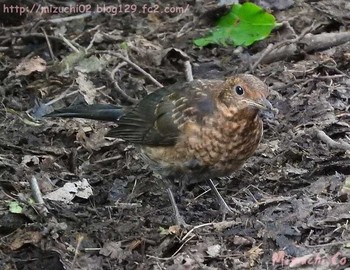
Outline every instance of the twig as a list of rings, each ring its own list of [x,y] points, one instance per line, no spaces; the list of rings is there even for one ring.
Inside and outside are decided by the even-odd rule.
[[[189,235],[193,233],[193,231],[203,227],[209,226],[213,226],[215,224],[211,222],[212,223],[206,223],[198,225],[192,228],[181,240],[182,242],[185,241],[185,240]]]
[[[93,14],[90,12],[86,12],[88,13],[84,13],[72,16],[56,18],[55,19],[51,19],[43,21],[41,22],[47,22],[61,24],[59,23],[67,22],[75,20],[78,20],[89,17]]]
[[[323,131],[319,130],[320,129],[315,128],[315,132],[318,138],[322,141],[328,145],[332,148],[342,149],[347,151],[350,150],[350,144],[349,144],[345,142],[337,142],[335,141],[331,138]]]
[[[318,76],[315,74],[312,76],[316,79],[333,79],[345,77],[348,75],[345,74],[340,74],[332,75],[322,76]]]
[[[208,189],[205,190],[188,203],[187,206],[191,205],[194,201],[198,200],[199,198],[203,196],[207,193],[211,191],[209,187]]]
[[[136,177],[134,181],[134,182],[130,195],[134,195],[136,188],[138,184],[138,181]]]
[[[53,52],[50,41],[44,28],[41,28],[41,29],[43,32],[45,36],[45,37],[48,47],[51,58],[53,61],[57,59],[56,58]]]
[[[251,72],[253,72],[257,66],[259,64],[260,64],[263,59],[275,49],[277,48],[278,43],[274,45],[270,44],[267,47],[264,51],[252,66],[251,68]],[[284,44],[280,45],[283,46],[283,45]]]
[[[283,21],[282,24],[284,26],[293,34],[296,39],[297,35],[294,29],[290,24],[289,21]]]
[[[59,34],[59,38],[60,37],[63,39],[64,43],[68,45],[71,49],[77,53],[78,53],[80,52],[78,48],[77,47],[73,45],[73,43],[66,38],[61,34]]]
[[[0,39],[5,39],[10,37],[13,38],[46,38],[44,34],[40,33],[30,33],[26,34],[11,34],[9,37],[5,36],[1,36]],[[59,37],[50,35],[47,35],[47,38],[58,41],[62,43],[66,44],[66,40],[60,36]],[[77,47],[80,45],[74,42],[69,42],[73,45]]]
[[[312,248],[327,247],[338,245],[345,245],[349,243],[349,241],[338,241],[340,242],[335,242],[323,244],[311,245],[305,244],[305,247]]]
[[[120,87],[116,79],[115,80],[115,75],[118,70],[122,67],[128,64],[126,62],[122,62],[114,68],[111,72],[107,72],[109,75],[110,79],[113,83],[115,89],[123,98],[129,102],[134,104],[138,102],[138,100],[134,98],[133,98],[126,94],[124,90]]]
[[[170,260],[175,258],[176,256],[181,250],[185,245],[185,244],[191,240],[196,236],[194,235],[193,235],[189,238],[183,243],[182,244],[173,254],[172,256],[164,258],[148,255],[146,255],[147,257],[159,260],[164,261]]]
[[[171,257],[172,258],[174,258],[186,244],[188,242],[194,238],[196,236],[194,235],[193,235],[184,242],[182,244],[173,254]]]
[[[349,117],[350,119],[350,113],[339,113],[341,114],[337,114],[336,117],[339,118],[345,117],[345,118]]]
[[[86,51],[89,51],[92,47],[93,46],[95,41],[97,38],[98,34],[100,34],[99,29],[98,32],[97,30],[93,36],[92,41],[91,39],[90,43],[86,49]]]
[[[115,202],[114,206],[111,206],[119,209],[134,209],[142,207],[142,204],[140,203],[125,203]]]
[[[85,31],[84,31],[80,34],[74,37],[71,41],[75,42],[77,40],[81,38],[82,36],[88,34],[86,33],[91,33],[91,32],[96,30],[96,29],[100,28],[100,25],[97,25],[92,28],[88,29]]]
[[[79,235],[77,241],[77,247],[76,245],[74,256],[71,267],[71,270],[74,270],[76,262],[79,252],[80,246],[84,238],[84,236],[83,235]]]
[[[34,177],[36,176],[32,176],[29,180],[32,193],[34,200],[37,203],[37,207],[38,205],[37,211],[44,216],[46,216],[49,211],[48,210],[45,205],[44,200],[43,200],[41,191],[36,178]]]
[[[97,250],[97,252],[101,250],[103,248],[95,248],[92,247],[88,248],[84,248],[83,250],[86,252],[96,252]]]
[[[177,32],[176,37],[177,39],[183,36],[189,32],[193,29],[194,23],[195,22],[191,21],[186,23],[185,23],[179,31]]]
[[[350,32],[332,32],[330,33],[323,33],[314,35],[310,33],[304,36],[302,39],[298,40],[294,39],[280,42],[275,45],[279,45],[281,44],[284,46],[282,48],[274,49],[272,55],[269,51],[268,57],[265,53],[265,51],[257,54],[251,57],[251,62],[261,58],[261,54],[264,54],[264,59],[259,61],[265,64],[271,63],[273,62],[282,60],[300,54],[300,52],[308,53],[312,52],[325,50],[330,48],[335,47],[350,41]],[[338,69],[333,69],[340,73],[342,72]],[[292,44],[288,44],[292,41]]]
[[[165,53],[163,57],[165,57],[169,56],[177,60],[181,60],[180,63],[183,63],[185,76],[187,81],[189,82],[193,81],[193,77],[192,68],[190,61],[190,57],[183,51],[181,49],[173,48],[169,48],[165,50]],[[172,56],[169,55],[172,54]]]
[[[68,88],[68,89],[61,94],[61,95],[54,99],[44,104],[45,106],[49,106],[65,98],[76,94],[79,93],[79,90],[76,90],[69,93],[69,89],[71,88]],[[33,111],[33,108],[31,108],[26,111],[27,115],[28,114]]]
[[[191,64],[189,60],[188,60],[184,62],[185,71],[186,79],[188,82],[193,81],[193,77]]]
[[[0,52],[12,51],[20,51],[28,47],[25,45],[21,46],[14,46],[8,47],[4,46],[0,46]]]
[[[252,73],[258,65],[262,62],[263,59],[273,51],[281,47],[295,43],[299,42],[305,35],[315,29],[318,25],[315,28],[315,25],[313,23],[311,26],[304,29],[300,35],[295,38],[289,40],[285,40],[277,43],[273,45],[271,44],[269,44],[269,45],[260,56],[252,66],[251,69]]]
[[[118,156],[114,156],[110,157],[95,161],[92,165],[101,164],[101,163],[105,163],[118,160],[122,158],[122,156],[120,155],[116,155]]]
[[[96,50],[91,53],[98,54],[107,54],[115,56],[121,59],[126,62],[137,70],[144,75],[149,79],[156,85],[159,87],[163,87],[163,85],[154,78],[154,77],[139,66],[126,57],[119,53],[107,50]]]
[[[42,194],[39,187],[37,180],[34,176],[32,176],[29,181],[32,192],[33,197],[35,202],[39,204],[44,204],[44,201],[42,197]]]
[[[116,66],[111,72],[111,76],[113,80],[115,79],[115,75],[120,69],[121,68],[127,65],[127,64],[126,62],[122,62]]]
[[[38,25],[46,23],[55,23],[59,24],[63,22],[69,22],[67,21],[77,20],[91,16],[92,15],[91,11],[86,13],[79,14],[77,15],[60,18],[51,19],[47,20],[42,20],[26,23],[28,24],[23,24],[19,26],[1,27],[0,26],[0,30],[8,30],[15,31],[20,30],[26,27],[32,27],[32,26],[37,24]]]
[[[103,91],[101,91],[107,87],[105,86],[97,88],[96,87],[96,91],[97,91],[103,96],[108,99],[111,103],[114,103],[115,101],[114,99]]]
[[[76,94],[79,93],[79,90],[76,90],[69,93],[66,93],[69,91],[67,90],[58,97],[50,101],[45,104],[46,105],[48,106],[53,104],[58,101],[62,99]]]

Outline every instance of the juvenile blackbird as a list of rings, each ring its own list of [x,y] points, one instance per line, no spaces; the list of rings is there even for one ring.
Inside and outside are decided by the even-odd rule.
[[[75,117],[117,122],[118,126],[110,130],[107,136],[120,138],[139,146],[142,157],[150,167],[168,181],[172,181],[176,178],[180,178],[186,181],[206,181],[214,193],[219,203],[223,213],[231,212],[230,208],[225,202],[210,179],[229,175],[240,167],[255,151],[262,137],[263,131],[263,124],[258,112],[273,108],[267,98],[269,92],[267,85],[255,76],[246,74],[240,74],[221,80],[195,80],[184,83],[177,83],[171,86],[161,88],[143,98],[135,107],[124,107],[107,104],[79,105],[68,107],[55,111],[45,116],[54,117]],[[180,215],[170,188],[168,188],[177,223],[185,223]]]

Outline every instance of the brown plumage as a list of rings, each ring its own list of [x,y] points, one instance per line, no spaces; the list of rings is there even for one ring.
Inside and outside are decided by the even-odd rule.
[[[165,178],[184,177],[198,181],[203,181],[215,177],[227,176],[241,167],[245,160],[253,155],[262,137],[262,121],[259,116],[259,110],[271,109],[271,104],[267,101],[268,91],[267,85],[253,75],[241,74],[221,80],[196,80],[185,83],[180,83],[159,89],[145,97],[134,107],[122,107],[111,105],[84,105],[74,106],[55,111],[47,116],[57,117],[79,117],[102,120],[112,120],[117,122],[118,126],[110,131],[107,135],[124,139],[139,146],[143,159],[156,171]]]

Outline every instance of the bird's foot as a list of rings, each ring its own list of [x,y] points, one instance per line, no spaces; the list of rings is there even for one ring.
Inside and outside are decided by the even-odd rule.
[[[167,188],[167,192],[173,209],[173,212],[176,224],[177,225],[182,226],[180,227],[188,228],[189,226],[185,221],[183,217],[180,213],[177,206],[174,196],[170,188]]]
[[[222,214],[222,221],[224,221],[226,220],[226,216],[227,214],[233,216],[241,214],[238,210],[235,209],[230,207],[222,197],[222,201],[218,199],[218,202],[220,206],[220,211]]]
[[[219,192],[211,179],[210,178],[207,182],[207,183],[214,194],[216,199],[219,204],[220,208],[220,212],[222,213],[222,219],[223,221],[226,219],[226,215],[228,214],[234,216],[238,214],[241,214],[240,211],[230,207],[223,198]]]
[[[179,215],[175,213],[174,216],[176,224],[177,225],[181,227],[182,228],[189,228],[190,226],[190,225],[186,223],[182,215],[179,214]]]

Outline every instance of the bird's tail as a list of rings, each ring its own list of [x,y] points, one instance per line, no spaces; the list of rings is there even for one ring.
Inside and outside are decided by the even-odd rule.
[[[96,120],[109,121],[118,121],[120,117],[124,114],[124,109],[120,106],[109,104],[93,104],[89,105],[85,104],[78,104],[80,105],[75,105],[57,110],[54,111],[48,114],[44,115],[44,117],[51,117],[74,118],[83,118]]]

